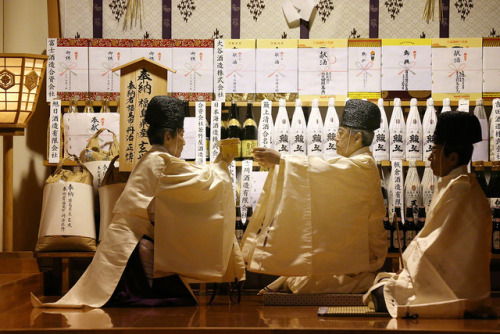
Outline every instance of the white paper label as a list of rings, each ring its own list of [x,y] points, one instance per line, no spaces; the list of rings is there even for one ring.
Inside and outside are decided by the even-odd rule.
[[[487,119],[479,119],[479,120],[481,127],[482,137],[482,141],[478,143],[473,144],[474,148],[472,157],[472,161],[488,161],[488,145],[489,141],[488,136],[488,123]]]
[[[496,161],[500,161],[500,100],[496,100],[496,104],[493,108],[493,113],[494,133],[493,131],[494,139],[494,160]]]
[[[184,117],[184,135],[185,145],[182,151],[181,155],[181,159],[194,160],[196,156],[196,117]]]
[[[224,71],[225,93],[255,93],[256,87],[256,53],[255,49],[226,49],[224,55]]]
[[[393,195],[393,201],[392,205],[393,209],[396,207],[403,209],[404,198],[403,187],[404,183],[403,176],[403,165],[402,160],[393,160],[392,163],[391,175],[392,179]]]
[[[250,205],[251,197],[251,186],[252,184],[251,179],[251,175],[253,164],[253,160],[248,159],[242,161],[242,171],[241,182],[240,201],[241,219],[243,224],[247,223],[246,222],[247,209]]]
[[[265,182],[268,175],[268,171],[252,171],[251,176],[252,185],[251,192],[251,205],[254,209],[255,208],[259,199],[261,193]]]
[[[56,65],[56,60],[57,38],[47,38],[47,51],[48,59],[46,67],[46,99],[48,103],[57,97],[57,85],[56,72],[57,74]]]
[[[500,58],[500,47],[483,47],[483,92],[486,93],[490,92],[492,93],[496,93],[500,92],[500,80],[497,79],[500,77],[500,67],[498,61]]]
[[[213,48],[205,48],[203,47],[197,48],[173,47],[173,58],[172,67],[178,71],[173,76],[173,92],[187,92],[196,93],[213,92]]]
[[[236,173],[236,164],[234,160],[228,165],[229,173],[231,178],[233,189],[234,200],[236,203],[237,193],[237,189],[238,187]]]
[[[84,164],[85,166],[90,172],[93,176],[93,183],[94,193],[96,194],[98,189],[101,185],[101,183],[107,170],[109,167],[110,161],[91,161],[89,162],[85,162]]]
[[[48,163],[59,163],[60,159],[60,154],[61,144],[60,140],[61,136],[61,100],[52,100],[50,104],[50,109],[49,132],[49,142]]]
[[[405,134],[402,128],[394,128],[390,129],[390,158],[392,161],[397,160],[404,159],[405,157],[404,144]]]
[[[465,99],[460,99],[459,102],[458,106],[457,111],[467,112],[468,114],[469,110],[469,100]]]
[[[225,41],[222,39],[216,39],[214,42],[215,47],[214,64],[214,69],[215,73],[214,78],[214,87],[215,97],[217,101],[225,101],[225,82],[224,77],[225,79],[224,66],[224,57]]]
[[[257,49],[257,59],[260,59],[256,64],[257,73],[256,74],[256,85],[257,93],[277,93],[298,92],[298,82],[297,61],[298,55],[297,48],[283,48],[281,49]]]
[[[273,148],[273,124],[271,106],[272,105],[270,101],[266,99],[264,99],[261,104],[261,116],[258,129],[258,135],[259,147],[268,148]]]
[[[112,72],[112,69],[127,63],[130,61],[130,48],[124,47],[89,47],[89,88],[91,92],[111,92],[120,93],[120,70]]]
[[[74,182],[55,182],[57,183],[46,184],[44,189],[41,220],[40,224],[39,237],[55,235],[74,236],[78,236],[96,238],[93,204],[94,205],[92,186]]]
[[[213,163],[218,155],[220,150],[217,144],[221,137],[221,114],[222,102],[212,101],[211,108],[211,114],[210,145],[210,162]]]
[[[202,165],[206,164],[206,102],[196,102],[195,110],[196,124],[196,154],[195,163],[198,165]]]
[[[349,75],[348,80],[349,92],[381,92],[381,82],[380,78],[381,74],[381,47],[351,47],[349,50]]]

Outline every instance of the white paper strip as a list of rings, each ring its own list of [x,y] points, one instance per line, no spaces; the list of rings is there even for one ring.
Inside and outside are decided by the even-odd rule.
[[[493,115],[494,131],[493,135],[494,137],[494,161],[500,161],[500,99],[495,99],[495,103],[494,103],[492,112],[494,116]]]
[[[210,125],[211,123],[210,134],[210,162],[213,163],[219,153],[220,149],[217,144],[221,137],[221,114],[222,102],[216,101],[212,101],[211,106],[211,120]]]
[[[195,162],[197,165],[201,165],[206,164],[206,102],[196,102],[195,110],[196,124],[196,155]]]
[[[228,167],[232,183],[233,189],[234,200],[236,203],[237,193],[237,189],[238,187],[236,175],[236,164],[234,159]]]
[[[264,185],[266,179],[268,175],[268,171],[252,171],[251,174],[252,187],[251,192],[251,199],[250,204],[254,209],[256,206],[258,201]]]
[[[216,39],[214,42],[215,49],[214,60],[214,87],[215,97],[217,101],[225,101],[225,93],[224,70],[224,55],[225,43],[223,39]]]
[[[253,164],[253,160],[248,159],[242,161],[242,170],[241,183],[240,200],[241,220],[244,225],[246,222],[247,209],[250,205],[251,195],[251,175]]]
[[[465,99],[460,99],[459,102],[458,106],[457,111],[467,112],[468,114],[469,110],[469,100]]]
[[[61,144],[60,140],[61,136],[61,100],[52,100],[50,106],[49,138],[49,146],[48,159],[49,163],[59,163],[60,159],[60,148]]]
[[[57,92],[56,68],[56,58],[57,38],[47,38],[47,54],[49,57],[47,63],[46,71],[47,75],[46,84],[47,85],[46,90],[46,98],[47,102],[49,102],[56,98]]]
[[[403,171],[403,165],[402,160],[393,160],[392,163],[391,175],[392,179],[392,195],[393,193],[392,199],[393,203],[392,208],[399,207],[403,210],[404,197],[403,186],[404,188]],[[394,212],[390,215],[392,216]]]
[[[272,111],[272,107],[271,109],[272,104],[268,99],[264,99],[261,104],[261,116],[258,128],[258,142],[259,147],[269,148],[273,148],[273,126]]]

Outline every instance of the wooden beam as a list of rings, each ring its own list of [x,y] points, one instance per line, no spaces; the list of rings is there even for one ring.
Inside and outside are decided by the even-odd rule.
[[[47,0],[48,23],[48,37],[51,38],[61,38],[61,26],[59,10],[59,1],[57,0]]]

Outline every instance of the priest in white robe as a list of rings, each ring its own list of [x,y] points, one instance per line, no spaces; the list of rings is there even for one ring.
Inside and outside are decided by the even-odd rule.
[[[149,124],[148,137],[152,147],[137,164],[132,172],[124,190],[113,211],[114,217],[99,246],[91,264],[80,279],[68,293],[55,303],[42,304],[33,295],[32,300],[35,307],[62,307],[141,306],[166,306],[193,305],[197,302],[188,285],[189,279],[216,282],[231,282],[245,279],[243,259],[234,235],[235,205],[228,165],[234,157],[223,150],[216,163],[199,167],[179,159],[185,142],[183,137],[184,109],[183,101],[168,96],[156,96],[149,102],[144,119]]]
[[[458,111],[439,114],[435,132],[434,147],[429,159],[434,174],[440,178],[429,209],[425,226],[407,248],[403,254],[404,269],[398,273],[380,273],[374,281],[374,285],[364,297],[365,303],[373,302],[376,310],[381,311],[388,310],[392,317],[433,317],[460,318],[466,316],[477,316],[484,317],[494,315],[490,307],[490,266],[492,219],[489,203],[474,174],[466,171],[473,152],[473,144],[482,140],[480,123],[474,115]]]
[[[326,161],[319,157],[295,156],[282,156],[272,149],[258,148],[254,150],[255,161],[270,170],[254,214],[243,238],[242,252],[249,271],[283,276],[263,289],[270,291],[285,291],[295,293],[359,293],[367,291],[377,271],[384,263],[388,247],[383,222],[385,211],[378,169],[369,149],[373,136],[373,131],[380,126],[380,110],[375,104],[361,100],[348,100],[336,139],[338,156]]]

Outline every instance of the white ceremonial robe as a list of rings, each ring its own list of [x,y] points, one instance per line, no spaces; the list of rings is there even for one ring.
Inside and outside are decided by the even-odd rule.
[[[382,273],[377,276],[373,290],[385,284],[383,289],[386,305],[392,317],[401,317],[410,314],[417,314],[421,317],[448,318],[463,318],[465,310],[473,312],[490,304],[490,266],[492,219],[489,204],[474,174],[468,174],[466,166],[460,166],[441,179],[431,202],[425,226],[403,253],[403,260],[406,267],[399,275]],[[370,291],[365,296],[365,303],[371,299]]]
[[[169,212],[180,215],[175,221],[181,231],[184,224],[206,224],[218,230],[224,236],[208,235],[206,239],[217,245],[218,254],[202,267],[202,275],[214,267],[210,274],[211,281],[220,281],[224,278],[230,281],[245,279],[244,264],[235,237],[229,238],[230,233],[234,234],[234,224],[235,214],[233,193],[227,164],[223,162],[199,167],[174,157],[168,153],[163,146],[155,145],[144,156],[135,167],[113,211],[114,217],[99,246],[91,264],[79,280],[66,295],[56,302],[43,304],[36,300],[32,303],[37,307],[101,307],[107,302],[113,293],[121,277],[130,256],[141,239],[145,235],[155,240],[155,259],[180,256],[184,259],[187,270],[178,275],[187,285],[187,278],[200,276],[196,266],[199,261],[187,258],[181,251],[187,252],[193,256],[199,255],[206,260],[207,247],[199,247],[198,240],[191,235],[179,233],[173,222],[165,222],[166,214],[157,212],[158,205],[166,211],[170,203],[159,203],[156,195],[162,196],[165,191],[177,192],[175,206]],[[183,245],[184,249],[166,247],[165,243],[173,239]],[[168,223],[169,229],[163,228]],[[156,214],[163,220],[157,219]],[[171,272],[164,275],[178,272]]]
[[[281,278],[269,286],[274,290],[281,285],[295,293],[344,293],[363,292],[367,290],[375,276],[374,272],[382,266],[385,260],[388,246],[383,223],[385,212],[378,169],[368,147],[364,147],[348,157],[336,157],[326,161],[318,157],[287,156],[281,159],[280,166],[270,170],[254,214],[243,238],[242,252],[249,271],[275,275],[294,276]]]

